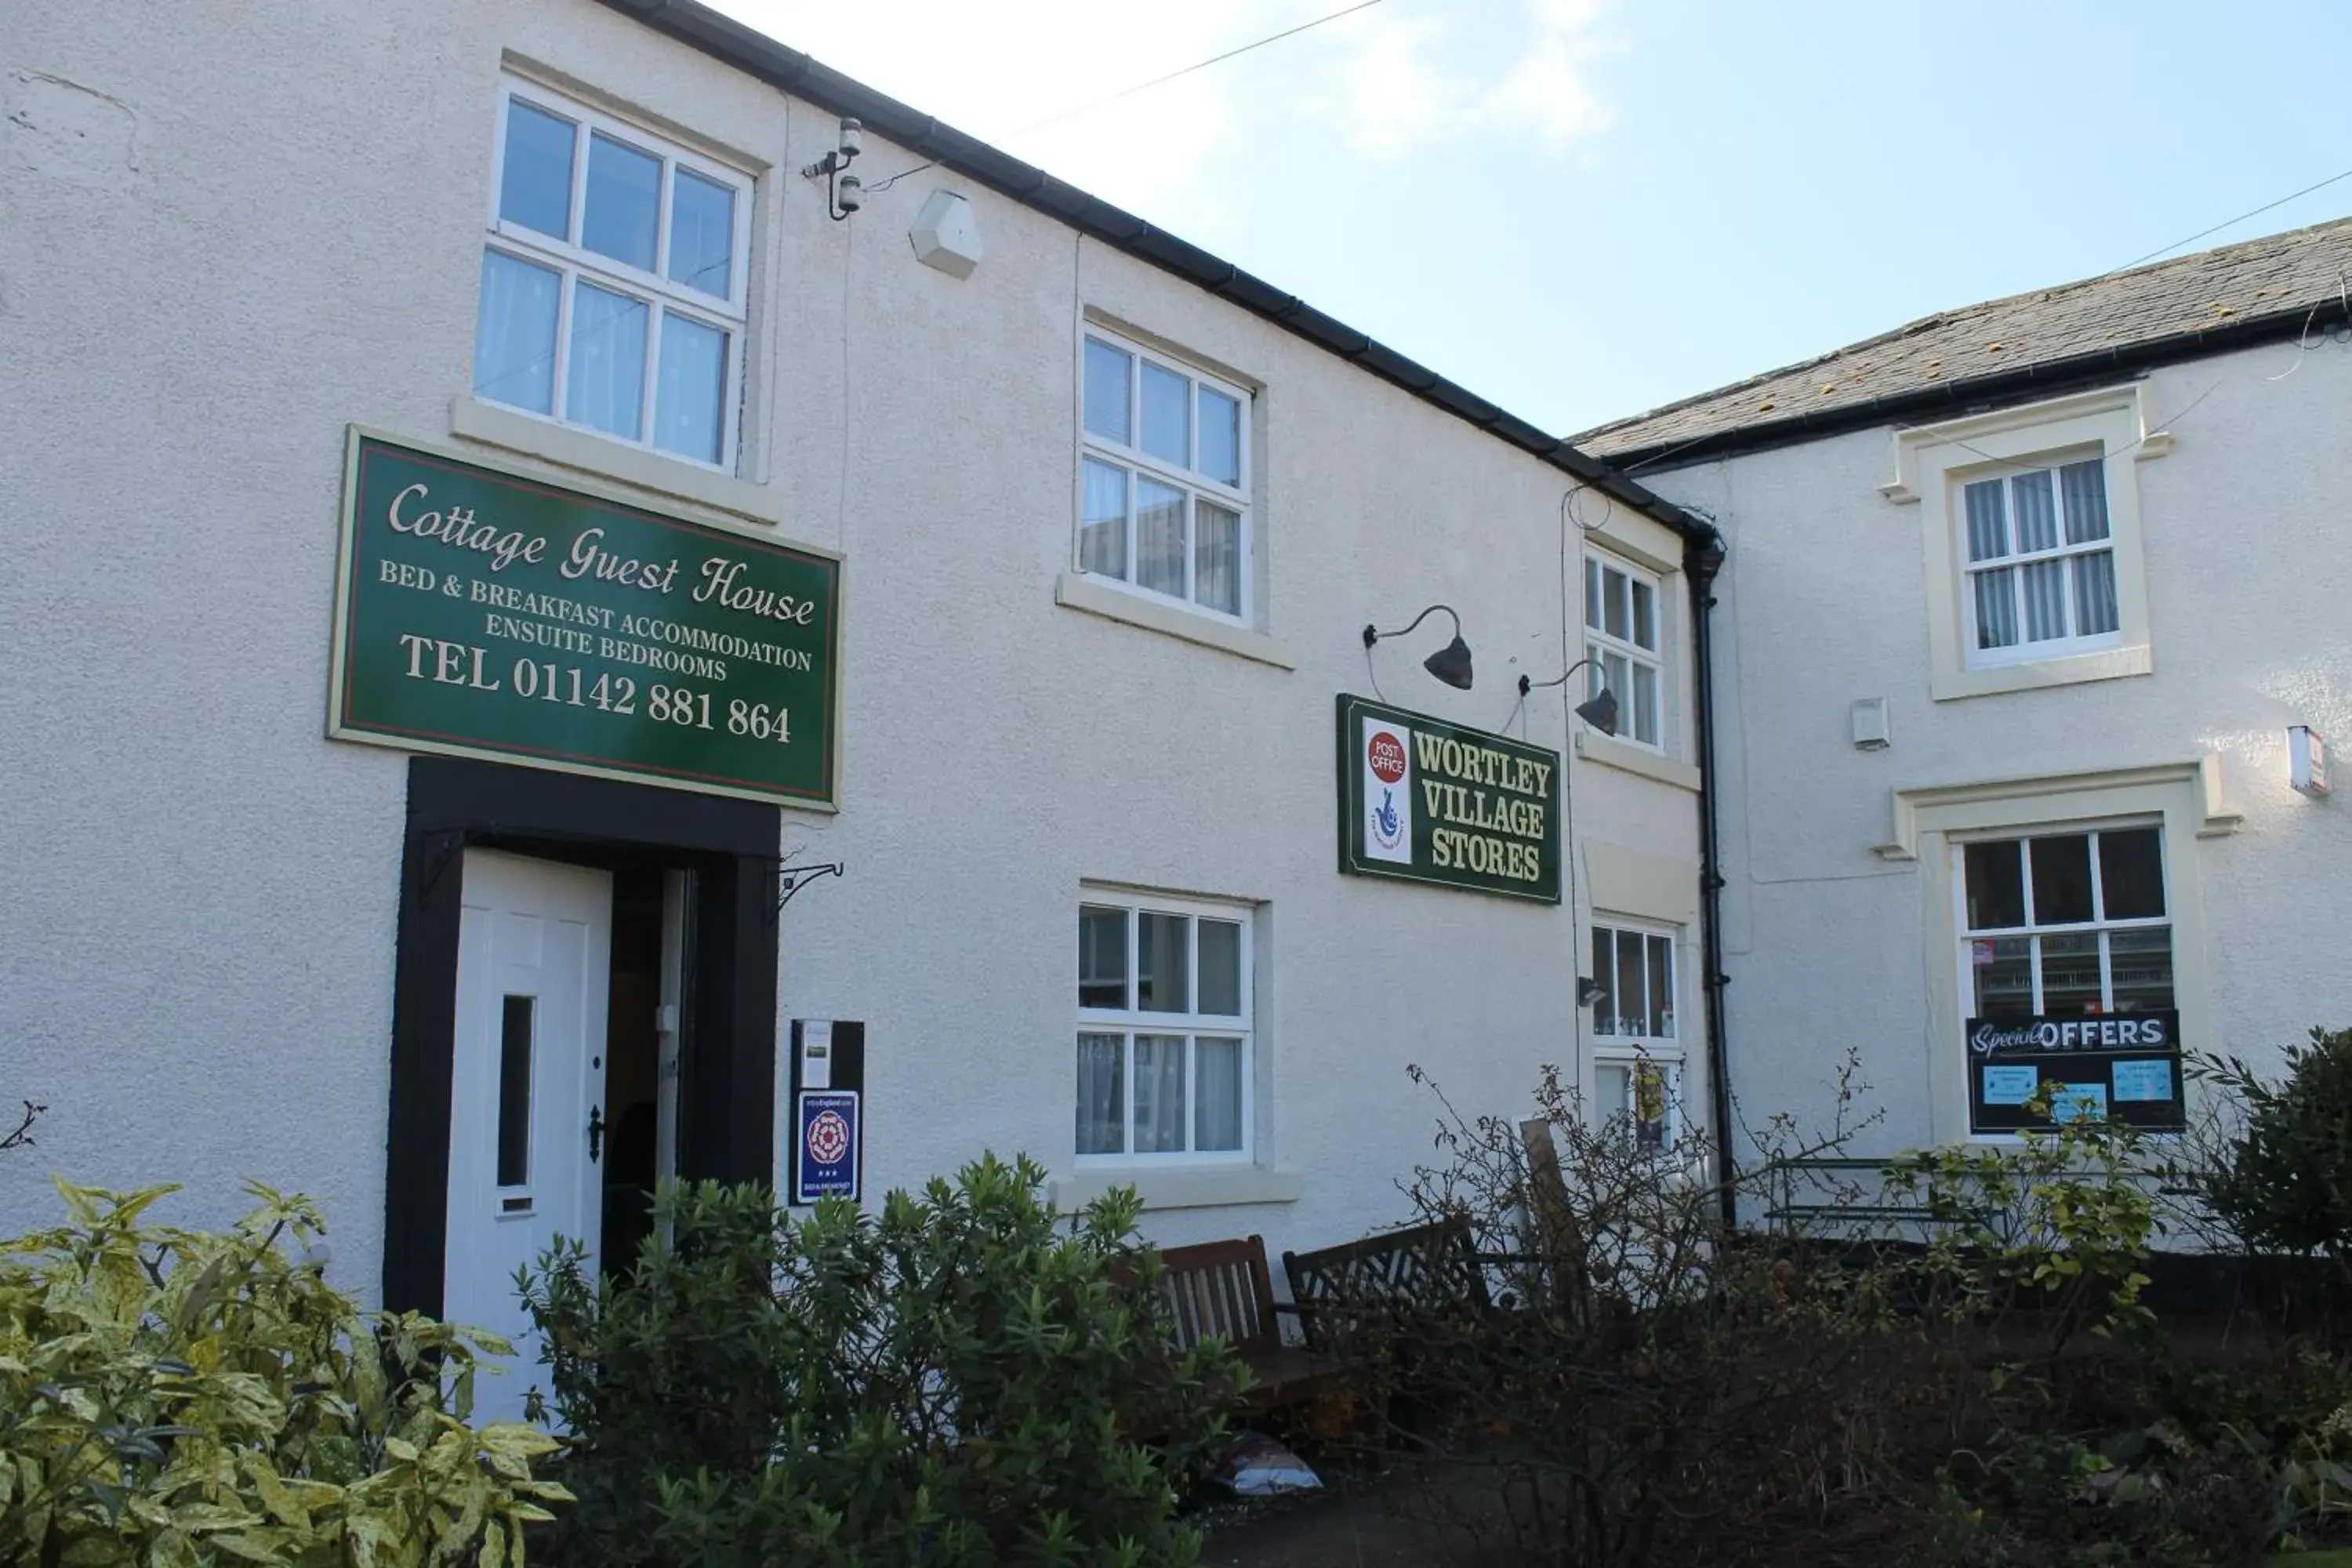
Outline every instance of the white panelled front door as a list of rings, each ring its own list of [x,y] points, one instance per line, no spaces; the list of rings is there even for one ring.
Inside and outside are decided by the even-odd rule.
[[[443,1318],[491,1331],[512,1341],[518,1353],[505,1374],[477,1378],[475,1420],[520,1419],[527,1390],[548,1382],[513,1281],[517,1268],[532,1265],[559,1235],[584,1242],[593,1258],[600,1236],[602,1185],[600,1169],[613,910],[613,878],[606,872],[487,850],[467,850],[464,859],[453,1076]]]

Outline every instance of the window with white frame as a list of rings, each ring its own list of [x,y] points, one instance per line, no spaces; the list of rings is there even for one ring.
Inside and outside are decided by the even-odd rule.
[[[1660,591],[1656,580],[1627,565],[1597,554],[1585,560],[1585,612],[1588,695],[1597,697],[1604,688],[1615,694],[1620,707],[1619,736],[1647,747],[1661,748],[1664,731]]]
[[[726,471],[733,468],[744,350],[751,182],[746,175],[520,79],[501,82],[496,163],[482,262],[473,384],[477,396]]]
[[[2068,1019],[2174,1008],[2174,964],[2160,826],[2147,826],[2011,837],[1965,843],[1955,848],[1963,906],[1965,996],[1973,1001],[1971,1016],[1983,1020]]]
[[[1083,344],[1078,563],[1080,570],[1232,620],[1246,621],[1250,614],[1249,393],[1180,362],[1090,328]]]
[[[1155,898],[1136,899],[1089,889],[1077,911],[1076,1153],[1081,1162],[1246,1162],[1252,1150],[1253,1055],[1250,912],[1244,908]]]
[[[1596,925],[1592,929],[1592,977],[1600,990],[1592,1005],[1594,1078],[1592,1109],[1604,1125],[1621,1125],[1640,1149],[1661,1152],[1672,1147],[1680,1135],[1678,1110],[1684,1048],[1677,1033],[1675,942],[1672,933],[1623,924]]]
[[[2109,527],[2105,460],[2097,458],[1969,481],[1962,488],[1971,662],[1990,664],[2116,646],[2120,629],[2114,545]]]

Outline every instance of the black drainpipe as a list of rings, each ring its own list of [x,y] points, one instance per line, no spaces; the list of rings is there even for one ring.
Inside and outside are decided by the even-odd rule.
[[[1700,830],[1702,910],[1702,959],[1706,1004],[1706,1035],[1713,1135],[1721,1165],[1718,1191],[1723,1222],[1727,1229],[1738,1226],[1730,1089],[1723,1002],[1728,977],[1724,973],[1720,929],[1722,876],[1716,814],[1714,727],[1714,662],[1712,653],[1711,612],[1716,604],[1714,583],[1726,556],[1720,535],[1688,538],[1685,556],[1694,622],[1699,787],[1697,805]]]

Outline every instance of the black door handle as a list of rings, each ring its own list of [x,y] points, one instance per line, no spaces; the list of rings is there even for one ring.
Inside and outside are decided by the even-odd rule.
[[[601,1106],[593,1107],[588,1124],[589,1157],[593,1164],[600,1161],[605,1122],[602,1113]]]

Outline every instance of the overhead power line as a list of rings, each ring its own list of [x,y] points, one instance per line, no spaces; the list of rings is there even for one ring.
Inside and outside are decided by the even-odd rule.
[[[1384,0],[1359,0],[1349,5],[1073,108],[1009,132],[997,140],[1007,142],[1084,115],[1140,93],[1378,5]],[[937,159],[891,175],[868,188],[873,192],[886,190],[899,181],[940,165]]]
[[[2127,270],[2166,255],[2264,213],[2351,177],[2352,169],[2347,169],[2304,188],[2274,200],[2111,269],[2102,277]]]

